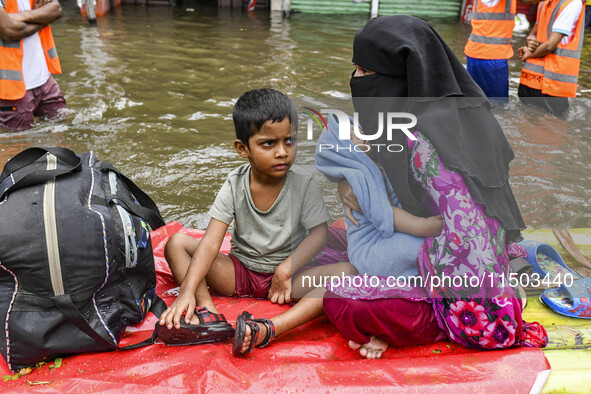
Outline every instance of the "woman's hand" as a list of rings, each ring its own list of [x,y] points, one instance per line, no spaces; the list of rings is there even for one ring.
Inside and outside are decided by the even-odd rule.
[[[359,226],[359,222],[355,218],[352,213],[352,210],[354,210],[361,213],[362,211],[357,198],[354,193],[352,187],[346,179],[342,179],[338,184],[338,193],[344,207],[346,216],[354,225]]]
[[[270,289],[267,297],[272,303],[276,303],[281,305],[285,303],[289,303],[291,300],[291,265],[289,261],[285,261],[277,267],[273,276]]]

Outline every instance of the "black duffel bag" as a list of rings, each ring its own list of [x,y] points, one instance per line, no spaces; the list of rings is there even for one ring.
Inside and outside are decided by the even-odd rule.
[[[113,166],[96,158],[93,153],[76,154],[66,148],[31,148],[20,153],[7,162],[0,176],[0,325],[0,350],[12,371],[63,355],[117,349],[126,327],[143,321],[149,310],[158,315],[167,307],[155,294],[156,278],[149,228],[156,229],[164,224],[157,207],[147,195]],[[126,348],[133,348],[153,342],[153,339]]]

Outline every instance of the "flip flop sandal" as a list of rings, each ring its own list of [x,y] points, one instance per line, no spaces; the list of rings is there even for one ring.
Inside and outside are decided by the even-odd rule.
[[[519,243],[525,247],[528,253],[527,260],[532,264],[533,270],[539,274],[543,280],[545,277],[550,283],[554,283],[557,277],[562,284],[557,288],[545,290],[540,296],[540,300],[553,311],[566,316],[578,318],[591,318],[591,279],[582,277],[567,266],[555,248],[545,243],[534,241],[523,241]],[[571,282],[569,276],[572,278],[572,284]]]
[[[246,311],[245,311],[236,319],[236,328],[233,342],[232,353],[236,356],[243,356],[253,351],[253,347],[261,348],[267,346],[275,336],[275,326],[271,320],[264,318],[253,319],[253,315]],[[246,334],[246,328],[247,324],[251,330],[251,340],[248,347],[245,352],[241,352],[242,347]],[[265,325],[267,330],[265,337],[258,345],[254,345],[257,341],[261,329],[257,323],[261,323]]]
[[[563,285],[556,289],[550,289],[545,291],[540,295],[540,299],[544,304],[557,313],[570,317],[575,317],[581,319],[591,319],[591,278],[581,278],[573,281],[571,286]]]
[[[528,253],[527,260],[532,266],[534,271],[541,276],[540,280],[545,279],[551,283],[553,283],[557,277],[562,281],[564,281],[566,275],[572,275],[573,280],[581,279],[581,276],[567,266],[554,247],[548,244],[535,241],[522,241],[519,244],[525,247]]]
[[[191,345],[208,343],[220,341],[230,338],[234,336],[234,330],[228,322],[223,314],[212,313],[204,307],[200,306],[195,308],[195,314],[199,319],[200,323],[198,325],[194,324],[188,324],[181,320],[179,328],[168,329],[165,325],[160,325],[157,321],[155,329],[159,338],[165,343],[172,346],[183,345]]]
[[[591,319],[591,278],[582,278],[573,281],[571,286],[564,284],[556,289],[549,289],[543,292],[540,296],[540,300],[546,305],[554,311],[565,316],[578,318]]]

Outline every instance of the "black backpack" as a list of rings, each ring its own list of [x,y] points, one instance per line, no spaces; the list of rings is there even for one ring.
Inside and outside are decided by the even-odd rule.
[[[155,295],[156,281],[154,262],[148,224],[153,230],[165,224],[151,198],[109,163],[99,161],[92,152],[78,155],[66,148],[30,148],[20,153],[8,162],[0,176],[0,325],[0,352],[13,371],[64,355],[116,349],[127,326],[142,322],[149,310],[159,316],[167,306]],[[154,338],[128,348],[134,348],[153,342]]]

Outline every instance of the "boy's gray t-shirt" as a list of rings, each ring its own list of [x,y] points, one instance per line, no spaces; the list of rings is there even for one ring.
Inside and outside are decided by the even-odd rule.
[[[307,230],[328,221],[330,217],[319,188],[312,175],[294,166],[287,172],[284,184],[273,205],[266,211],[260,211],[254,205],[250,191],[250,164],[245,164],[230,172],[208,213],[211,217],[228,224],[235,220],[232,230],[231,254],[240,260],[246,268],[256,272],[273,273],[278,265],[285,260],[307,235]]]

